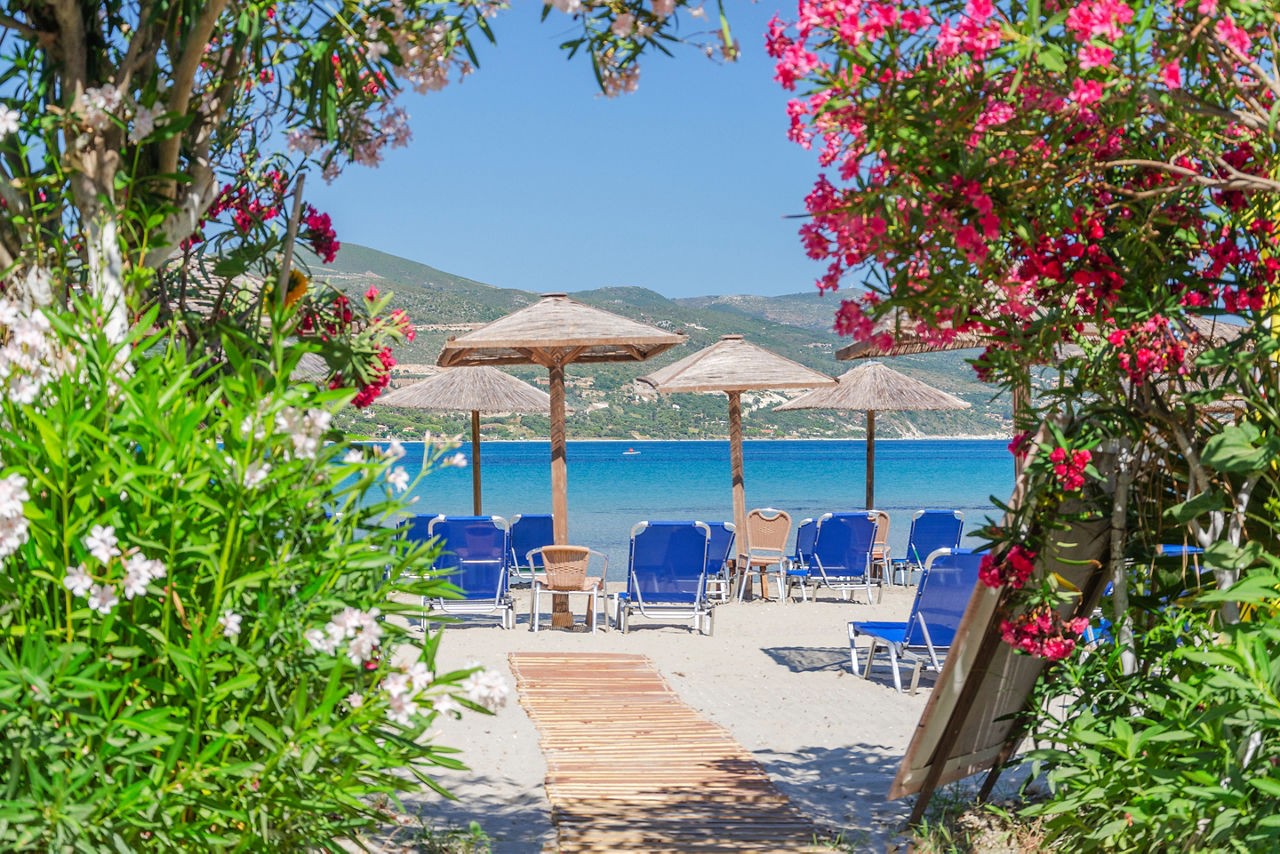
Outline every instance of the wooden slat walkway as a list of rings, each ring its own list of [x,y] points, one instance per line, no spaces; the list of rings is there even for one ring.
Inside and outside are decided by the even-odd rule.
[[[815,829],[769,781],[759,764],[723,730],[680,701],[644,655],[596,653],[510,653],[521,702],[541,733],[541,744],[548,766],[546,787],[561,852],[645,851],[649,852],[828,851],[814,844]]]

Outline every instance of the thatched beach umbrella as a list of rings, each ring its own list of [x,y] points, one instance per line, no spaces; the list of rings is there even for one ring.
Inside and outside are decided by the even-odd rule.
[[[436,362],[443,367],[514,364],[537,364],[549,369],[551,410],[550,414],[551,470],[555,543],[568,544],[567,479],[565,460],[565,367],[573,362],[643,361],[686,341],[686,337],[573,301],[564,294],[544,294],[542,299],[484,326],[448,340]]]
[[[960,409],[969,408],[970,403],[891,369],[879,362],[867,362],[839,377],[836,386],[815,389],[777,407],[775,412],[805,409],[827,409],[865,411],[867,417],[866,440],[866,510],[874,508],[874,471],[875,411],[914,411]]]
[[[474,514],[482,516],[481,483],[480,414],[535,413],[549,412],[551,405],[550,395],[508,374],[489,366],[446,368],[426,379],[401,387],[381,397],[379,402],[391,406],[437,411],[469,411],[471,415],[471,430]]]
[[[746,532],[746,511],[742,453],[741,392],[753,390],[793,389],[835,385],[835,379],[745,341],[741,335],[725,335],[716,343],[638,380],[661,393],[700,392],[726,392],[729,400],[729,421],[734,523],[739,532]],[[740,559],[745,558],[746,536],[739,536],[737,540]]]

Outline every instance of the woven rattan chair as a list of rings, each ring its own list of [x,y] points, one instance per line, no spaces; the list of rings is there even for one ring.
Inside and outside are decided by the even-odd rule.
[[[768,599],[767,586],[770,573],[781,573],[786,555],[786,547],[791,528],[791,517],[784,511],[772,508],[757,508],[748,512],[746,522],[747,548],[747,566],[740,567],[741,577],[737,600],[742,601],[752,568],[759,568],[762,587],[761,598]]]
[[[539,631],[540,603],[540,594],[545,591],[553,595],[586,595],[589,601],[587,617],[592,633],[596,632],[599,620],[597,613],[603,603],[605,590],[604,582],[608,565],[607,556],[600,552],[586,547],[567,545],[547,545],[530,551],[527,556],[529,565],[535,565],[535,560],[544,567],[544,574],[534,577],[532,582],[533,594],[531,613],[531,631]],[[588,576],[589,565],[592,554],[604,561],[600,576]]]

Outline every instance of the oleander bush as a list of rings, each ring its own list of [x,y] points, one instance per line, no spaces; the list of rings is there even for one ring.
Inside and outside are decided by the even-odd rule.
[[[411,643],[406,621],[383,619],[417,610],[421,595],[448,595],[452,588],[431,568],[435,549],[408,541],[393,524],[409,477],[393,454],[351,444],[329,429],[330,413],[353,392],[324,390],[288,379],[300,354],[278,342],[264,352],[242,333],[225,328],[217,362],[142,317],[123,344],[108,343],[92,306],[79,306],[74,314],[28,313],[0,300],[0,455],[0,849],[21,851],[242,850],[268,851],[329,850],[385,816],[385,804],[407,789],[434,787],[433,768],[461,767],[450,751],[425,736],[436,716],[500,703],[506,687],[484,672],[435,673],[438,631]]]

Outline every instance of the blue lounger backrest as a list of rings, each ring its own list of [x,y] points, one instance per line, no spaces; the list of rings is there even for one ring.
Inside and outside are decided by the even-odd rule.
[[[527,555],[532,550],[554,544],[553,519],[552,514],[518,514],[513,518],[510,530],[511,552],[513,565],[524,566]],[[537,569],[543,569],[541,553],[533,555],[533,566]]]
[[[729,559],[735,536],[735,529],[733,523],[721,522],[706,523],[711,531],[707,546],[706,573],[708,577],[719,574]]]
[[[807,567],[812,559],[818,526],[817,520],[806,518],[800,524],[797,530],[795,545],[791,559],[796,566]]]
[[[957,549],[963,532],[964,517],[962,512],[956,510],[924,509],[916,512],[913,517],[905,558],[922,567],[929,554],[941,548]]]
[[[869,557],[875,537],[878,515],[870,512],[824,514],[818,521],[812,555],[827,576],[853,577],[865,575],[869,565]]]
[[[690,604],[703,600],[710,528],[704,523],[689,521],[640,522],[633,528],[630,541],[628,583],[628,594],[644,604]]]
[[[907,644],[919,645],[924,643],[924,635],[919,630],[917,614],[927,626],[930,640],[936,649],[950,647],[978,580],[978,571],[984,553],[966,549],[954,549],[950,555],[941,555],[934,559],[920,585],[906,637]]]
[[[462,590],[466,599],[497,599],[507,592],[508,533],[506,521],[502,517],[486,516],[437,516],[429,523],[428,534],[441,537],[443,552],[436,562],[437,569],[452,571],[448,580]]]

